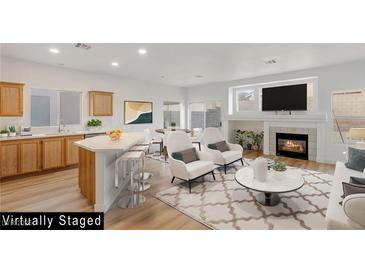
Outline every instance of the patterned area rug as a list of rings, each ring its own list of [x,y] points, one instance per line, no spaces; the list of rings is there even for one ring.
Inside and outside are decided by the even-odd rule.
[[[254,229],[258,230],[269,229],[325,229],[325,217],[331,185],[332,179],[331,175],[311,170],[297,169],[303,176],[305,183],[303,187],[296,191],[287,193],[280,194],[281,200],[277,206],[271,207],[263,206],[255,201],[256,192],[244,188],[237,183],[234,178],[235,171],[243,167],[237,163],[225,176],[223,171],[216,171],[216,182],[209,174],[202,180],[193,184],[192,193],[189,194],[187,183],[181,183],[161,192],[157,193],[155,197],[194,219],[213,229]]]

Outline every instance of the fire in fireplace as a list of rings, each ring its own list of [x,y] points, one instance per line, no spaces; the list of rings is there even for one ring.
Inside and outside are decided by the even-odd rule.
[[[276,155],[281,156],[285,156],[295,158],[308,160],[308,135],[302,134],[280,133],[276,133]]]

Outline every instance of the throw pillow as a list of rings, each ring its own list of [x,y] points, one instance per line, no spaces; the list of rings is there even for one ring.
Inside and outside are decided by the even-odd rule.
[[[362,186],[364,186],[365,188],[365,178],[357,177],[350,177],[350,181],[349,183],[353,185]],[[340,197],[343,199],[345,198],[345,194],[344,194]],[[342,205],[342,201],[338,204]],[[345,183],[344,181],[343,185]]]
[[[365,150],[361,149],[357,149],[353,147],[349,147],[348,150],[348,162],[345,164],[347,168],[353,169],[359,171],[363,171],[365,167]]]
[[[361,193],[365,193],[365,185],[354,184],[343,182],[343,187],[344,197],[347,197],[349,195]]]
[[[199,160],[197,153],[195,148],[191,148],[191,149],[184,150],[179,152],[173,152],[171,156],[175,159],[178,160],[182,161],[187,164],[188,163],[193,162]]]
[[[215,150],[219,150],[221,152],[229,151],[229,148],[226,142],[227,141],[221,141],[216,143],[210,144],[208,144],[208,148]]]
[[[360,185],[365,185],[365,177],[350,177],[350,183]]]

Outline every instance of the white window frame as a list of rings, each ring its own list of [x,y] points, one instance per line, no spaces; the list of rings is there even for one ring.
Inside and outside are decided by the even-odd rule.
[[[80,124],[64,124],[67,126],[82,126],[83,124],[83,94],[81,91],[77,91],[73,90],[74,91],[68,90],[51,89],[43,88],[37,88],[33,87],[31,88],[30,89],[30,96],[32,96],[32,89],[39,90],[52,91],[57,92],[57,103],[58,101],[57,108],[57,125],[53,126],[32,126],[31,123],[31,114],[30,114],[29,118],[29,124],[32,128],[37,129],[51,129],[58,128],[60,123],[60,92],[74,92],[79,93],[80,99],[80,114],[79,112],[80,118]],[[31,101],[29,97],[29,114],[30,112],[31,113]]]
[[[337,144],[339,143],[335,141],[335,127],[334,129],[335,118],[337,118],[337,120],[345,119],[350,120],[364,120],[365,118],[365,116],[335,116],[334,110],[333,107],[333,97],[334,93],[352,93],[360,91],[365,92],[361,89],[357,89],[357,90],[336,91],[332,91],[330,94],[331,98],[331,114],[330,116],[332,119],[331,127],[332,131],[332,142],[333,144]],[[344,143],[347,143],[349,140],[344,139]]]

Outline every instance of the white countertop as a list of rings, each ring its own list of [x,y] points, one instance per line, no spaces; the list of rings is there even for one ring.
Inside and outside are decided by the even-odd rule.
[[[78,146],[93,152],[107,152],[118,151],[120,150],[125,151],[129,149],[133,146],[144,141],[144,132],[127,132],[123,133],[120,139],[116,141],[111,140],[109,136],[98,136],[90,138],[75,142],[74,144]]]
[[[14,137],[4,137],[0,138],[0,142],[3,141],[23,140],[28,139],[47,138],[55,137],[70,136],[82,135],[91,134],[105,133],[106,131],[107,130],[94,131],[90,131],[84,130],[86,131],[65,132],[59,133],[35,133],[31,135],[27,136],[22,136],[18,135]]]

